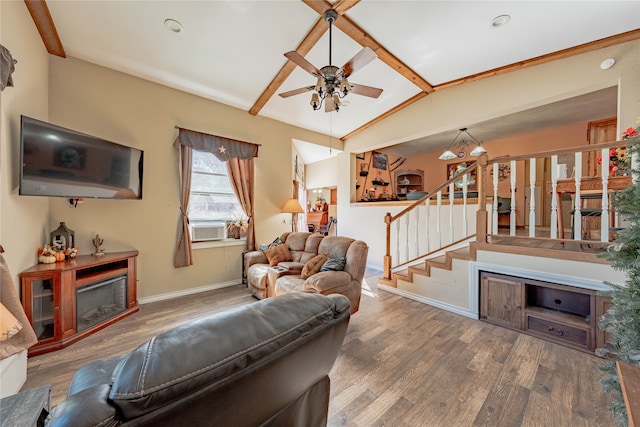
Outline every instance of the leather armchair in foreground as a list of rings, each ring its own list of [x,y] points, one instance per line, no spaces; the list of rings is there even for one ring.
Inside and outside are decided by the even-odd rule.
[[[330,383],[328,375],[338,355],[349,323],[350,311],[349,299],[341,295],[326,296],[309,292],[297,292],[263,300],[237,308],[227,310],[158,335],[128,354],[91,363],[78,370],[71,383],[67,399],[54,408],[47,421],[48,426],[251,426],[325,426],[327,421]]]

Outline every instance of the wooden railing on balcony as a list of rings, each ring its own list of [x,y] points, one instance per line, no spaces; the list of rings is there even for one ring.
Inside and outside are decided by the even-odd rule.
[[[618,225],[619,220],[611,207],[609,192],[623,189],[632,184],[630,172],[637,160],[633,158],[625,176],[611,176],[607,173],[601,173],[596,176],[584,176],[582,172],[592,173],[598,169],[609,172],[609,153],[612,148],[627,148],[628,140],[588,145],[516,156],[508,156],[488,160],[486,153],[479,156],[477,162],[460,174],[439,185],[396,215],[386,214],[386,251],[384,259],[384,278],[390,279],[393,270],[425,258],[433,254],[471,241],[475,235],[476,242],[489,243],[489,236],[498,234],[499,211],[498,200],[509,200],[508,227],[510,236],[516,236],[518,229],[529,229],[524,237],[542,237],[552,239],[566,239],[561,196],[569,193],[573,198],[571,239],[583,240],[582,219],[584,213],[596,213],[600,220],[600,233],[592,232],[602,242],[609,242],[611,228]],[[543,229],[537,226],[543,207],[536,205],[536,193],[547,192],[551,198],[548,226]],[[559,156],[576,164],[569,178],[559,176],[558,162]],[[583,195],[598,193],[600,202],[598,209],[587,211],[582,205]],[[538,162],[549,158],[551,173],[541,177],[537,176]],[[517,196],[518,185],[527,187],[530,194],[526,203],[523,195]],[[477,193],[468,191],[475,171]],[[526,223],[518,226],[518,211],[526,214],[519,217]],[[469,206],[476,206],[475,216],[468,214]],[[508,190],[500,182],[508,179]],[[499,194],[508,192],[508,197],[500,198]],[[487,210],[488,202],[491,206],[490,216]],[[473,204],[468,203],[470,199],[476,199]],[[523,176],[528,168],[528,177]],[[601,159],[596,166],[596,158]],[[492,176],[489,181],[488,171]]]

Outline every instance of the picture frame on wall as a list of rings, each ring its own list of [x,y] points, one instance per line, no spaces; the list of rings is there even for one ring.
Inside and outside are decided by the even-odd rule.
[[[460,178],[454,182],[455,191],[461,191],[463,186],[462,179],[462,174],[470,167],[476,163],[476,161],[463,161],[459,162],[447,164],[447,172],[446,179],[448,180],[460,174]],[[477,191],[477,169],[475,169],[469,173],[469,177],[467,183],[467,187],[468,191]]]
[[[372,151],[372,164],[373,168],[378,169],[386,170],[387,168],[387,163],[388,159],[386,154],[374,151],[373,153]]]

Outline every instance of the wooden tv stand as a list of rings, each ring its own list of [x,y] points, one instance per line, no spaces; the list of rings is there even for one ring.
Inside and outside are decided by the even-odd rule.
[[[592,352],[597,348],[604,348],[609,339],[608,333],[597,328],[597,321],[611,307],[611,298],[600,295],[594,290],[490,272],[483,270],[480,274],[481,283],[480,294],[480,319],[495,324],[516,330],[586,352]]]
[[[83,255],[71,260],[49,264],[38,264],[21,273],[22,301],[26,314],[38,337],[38,343],[29,349],[28,354],[32,356],[61,349],[109,325],[138,311],[136,264],[138,251],[111,253],[101,256]],[[109,301],[86,314],[77,312],[78,300],[86,300],[86,296],[78,297],[104,285],[111,285],[117,290],[106,296],[115,298],[117,302]],[[97,294],[93,299],[104,299],[105,294]]]

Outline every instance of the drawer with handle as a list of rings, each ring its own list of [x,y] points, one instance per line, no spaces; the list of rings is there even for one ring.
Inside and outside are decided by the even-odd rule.
[[[561,341],[588,349],[591,347],[590,332],[588,329],[584,329],[554,321],[533,316],[528,315],[526,321],[526,330],[531,333],[538,335],[542,335],[557,341]]]

